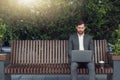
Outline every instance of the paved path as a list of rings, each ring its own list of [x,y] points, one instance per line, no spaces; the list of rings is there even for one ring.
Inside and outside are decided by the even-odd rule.
[[[70,75],[12,75],[12,80],[70,80]],[[106,77],[106,75],[96,75],[96,80],[107,80]],[[79,75],[78,78],[78,80],[88,80],[88,76],[86,75]]]

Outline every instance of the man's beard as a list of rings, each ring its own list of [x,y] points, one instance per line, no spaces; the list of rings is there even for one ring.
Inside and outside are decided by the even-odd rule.
[[[85,32],[82,31],[77,32],[81,35]]]

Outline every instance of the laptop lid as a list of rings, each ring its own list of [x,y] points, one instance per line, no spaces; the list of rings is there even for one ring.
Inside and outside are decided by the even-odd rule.
[[[71,61],[78,62],[91,62],[93,59],[93,54],[92,50],[72,50],[71,55]]]

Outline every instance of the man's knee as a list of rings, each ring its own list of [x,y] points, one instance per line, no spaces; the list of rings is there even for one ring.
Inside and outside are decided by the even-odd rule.
[[[78,66],[78,63],[74,62],[72,62],[71,65],[71,70],[76,70]]]
[[[89,69],[91,70],[95,69],[95,67],[94,62],[91,62],[87,64]]]

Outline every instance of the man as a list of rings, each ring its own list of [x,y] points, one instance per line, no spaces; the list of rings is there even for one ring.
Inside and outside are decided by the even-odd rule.
[[[86,29],[85,25],[83,21],[80,21],[76,27],[77,33],[75,33],[69,37],[68,48],[68,55],[71,59],[71,51],[74,50],[93,50],[93,41],[91,36],[86,34],[85,33],[85,29]],[[77,80],[77,68],[82,65],[84,64],[85,66],[86,64],[89,70],[89,80],[95,80],[95,71],[94,62],[93,61],[91,62],[71,62],[71,76],[72,80]]]

